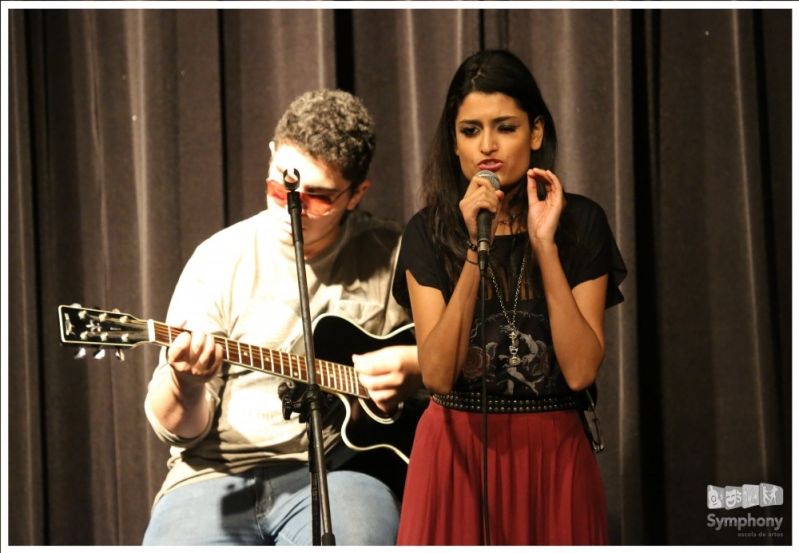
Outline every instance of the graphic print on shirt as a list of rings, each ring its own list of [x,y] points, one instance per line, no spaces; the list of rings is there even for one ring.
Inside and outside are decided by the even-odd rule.
[[[521,310],[517,313],[518,339],[518,354],[521,362],[515,365],[511,362],[509,329],[502,313],[494,313],[486,318],[486,355],[489,365],[487,385],[490,394],[496,395],[537,397],[562,392],[561,382],[563,379],[556,365],[551,347],[541,337],[546,335],[546,316]],[[472,328],[469,351],[462,372],[458,388],[463,390],[478,391],[483,372],[479,330],[479,326],[476,321]]]

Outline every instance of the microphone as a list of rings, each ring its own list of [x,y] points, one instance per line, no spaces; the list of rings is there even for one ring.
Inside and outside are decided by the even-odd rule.
[[[487,262],[488,255],[490,248],[490,239],[493,214],[489,211],[484,209],[479,212],[477,217],[478,263],[481,273],[484,272]],[[497,191],[500,187],[500,182],[496,174],[489,170],[480,170],[475,176],[484,178],[489,181],[493,188]]]

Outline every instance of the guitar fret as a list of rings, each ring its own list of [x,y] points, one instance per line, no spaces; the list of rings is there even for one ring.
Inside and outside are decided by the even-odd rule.
[[[336,390],[337,385],[336,376],[336,368],[337,367],[333,366],[331,371],[330,374],[332,378],[332,388]]]
[[[264,349],[262,348],[258,348],[260,360],[261,368],[263,370],[265,370],[264,361]]]
[[[254,366],[253,356],[252,351],[252,345],[248,343],[250,362],[250,364]]]

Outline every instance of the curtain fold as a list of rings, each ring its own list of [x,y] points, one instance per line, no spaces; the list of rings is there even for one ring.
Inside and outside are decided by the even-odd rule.
[[[599,412],[607,449],[599,458],[607,496],[611,542],[625,544],[746,544],[791,542],[789,492],[784,506],[715,514],[789,517],[777,535],[749,538],[707,526],[706,487],[772,483],[791,489],[791,209],[791,12],[759,10],[316,10],[9,10],[9,215],[8,384],[10,544],[17,545],[139,544],[147,523],[151,502],[166,472],[167,447],[156,440],[144,417],[143,402],[158,350],[144,346],[127,352],[127,359],[75,360],[71,349],[60,347],[56,306],[73,301],[162,320],[178,275],[194,248],[211,233],[262,210],[269,141],[278,118],[292,98],[311,88],[340,87],[360,95],[376,119],[378,143],[364,208],[403,223],[420,207],[421,171],[451,75],[464,57],[480,48],[508,47],[531,67],[553,114],[560,142],[556,169],[567,190],[589,196],[604,207],[630,272],[622,288],[626,300],[606,313],[606,357],[599,376]]]

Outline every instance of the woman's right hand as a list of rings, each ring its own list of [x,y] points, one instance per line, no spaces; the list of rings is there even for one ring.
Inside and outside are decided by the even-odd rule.
[[[465,222],[470,242],[476,245],[477,237],[477,216],[481,209],[485,209],[496,215],[498,213],[504,194],[501,190],[494,189],[490,182],[486,178],[476,175],[472,179],[463,197],[459,203],[459,207]],[[492,229],[491,234],[493,239],[498,223],[498,218],[495,216],[492,222]]]

